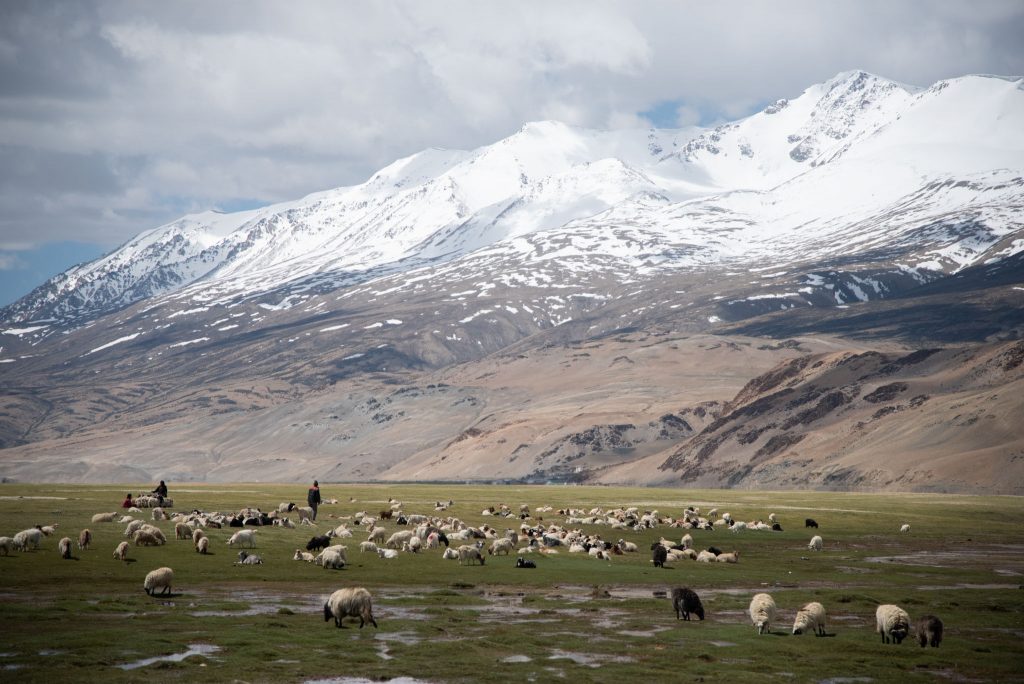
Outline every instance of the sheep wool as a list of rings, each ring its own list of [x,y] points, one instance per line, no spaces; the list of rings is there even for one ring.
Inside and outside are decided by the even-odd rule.
[[[770,626],[775,617],[776,611],[776,605],[772,597],[766,593],[759,593],[754,596],[749,607],[749,614],[753,624],[757,629],[759,634],[770,633]]]
[[[823,547],[823,540],[821,536],[815,535],[810,541],[808,545],[808,550],[821,551]]]
[[[739,551],[734,551],[732,552],[719,554],[716,558],[716,561],[720,563],[738,563],[739,555]]]
[[[247,546],[254,549],[256,545],[256,530],[240,530],[232,535],[232,537],[227,541],[227,545],[232,546]]]
[[[368,622],[376,628],[379,628],[372,614],[372,597],[366,589],[361,587],[351,587],[334,591],[324,605],[324,620],[328,621],[333,618],[337,628],[343,628],[342,620],[346,617],[360,618],[360,629]]]
[[[160,546],[160,541],[150,533],[144,530],[138,530],[134,536],[135,546]]]
[[[792,633],[795,635],[800,635],[807,631],[812,631],[818,636],[825,636],[825,621],[826,615],[824,607],[820,602],[812,602],[803,606],[797,613],[794,623]]]
[[[890,643],[899,644],[908,636],[910,628],[910,619],[907,612],[895,605],[889,604],[882,604],[876,610],[876,628],[882,639],[882,643]]]
[[[148,573],[145,578],[144,583],[144,589],[148,595],[156,595],[157,590],[161,590],[162,595],[171,593],[171,586],[173,578],[173,570],[168,567],[162,567]]]
[[[91,519],[91,523],[111,523],[115,521],[118,517],[118,513],[114,512],[108,513],[98,513],[93,515]]]
[[[903,524],[900,528],[900,532],[903,533],[908,533],[910,530],[910,524]]]
[[[187,540],[192,538],[192,528],[184,523],[175,523],[175,538],[179,540]]]
[[[68,537],[63,537],[58,544],[58,548],[60,555],[61,559],[71,559],[71,550],[72,540]]]
[[[27,550],[30,543],[35,549],[39,548],[42,538],[42,532],[36,528],[30,528],[16,533],[13,539],[13,544],[16,549],[23,551]]]
[[[114,550],[113,556],[114,560],[127,561],[127,556],[129,545],[127,541],[121,541]]]
[[[199,538],[195,545],[196,552],[204,555],[208,553],[209,543],[209,538],[204,536],[204,537]]]
[[[7,556],[14,547],[14,542],[13,538],[4,536],[0,536],[0,555]]]
[[[479,565],[484,565],[485,559],[480,553],[478,548],[473,545],[462,545],[457,549],[460,566],[467,562],[471,564],[475,561],[479,561]]]
[[[90,529],[83,529],[80,533],[78,539],[78,548],[83,550],[87,549],[90,545],[92,540],[92,535]]]

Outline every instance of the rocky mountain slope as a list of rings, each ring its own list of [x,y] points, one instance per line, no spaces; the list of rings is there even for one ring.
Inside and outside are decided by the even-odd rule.
[[[830,480],[818,460],[857,452],[877,426],[864,416],[874,381],[801,376],[816,392],[852,394],[842,410],[867,427],[793,423],[785,407],[772,407],[772,419],[723,436],[717,422],[730,414],[745,383],[792,358],[824,358],[818,369],[869,353],[895,359],[920,347],[958,346],[935,355],[952,375],[1021,335],[1024,318],[1024,92],[1020,81],[972,75],[916,90],[863,72],[848,72],[749,117],[711,130],[589,131],[551,122],[531,123],[507,139],[473,151],[429,150],[398,161],[363,183],[248,212],[193,215],[142,234],[108,256],[62,274],[0,313],[0,445],[0,476],[81,480],[150,479],[158,472],[177,479],[302,479],[313,468],[322,478],[479,479],[579,479],[752,485],[942,488],[945,476],[867,476],[867,461]],[[1007,462],[1016,447],[1012,433],[990,439],[972,424],[962,431],[968,451]],[[950,387],[925,394],[978,403],[984,392],[1020,381],[1011,368],[966,400]],[[934,400],[885,415],[886,426],[904,422],[943,402]],[[763,463],[805,452],[806,468],[769,468]],[[953,490],[978,487],[952,466],[942,466]],[[773,445],[768,459],[761,440],[739,441],[735,434],[759,430]],[[655,362],[639,363],[637,350],[650,348]],[[934,421],[956,420],[937,410]]]

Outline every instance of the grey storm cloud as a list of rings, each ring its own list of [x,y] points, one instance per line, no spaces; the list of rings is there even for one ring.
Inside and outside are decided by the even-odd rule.
[[[967,73],[1021,74],[1024,64],[1024,3],[1011,2],[697,2],[353,3],[317,2],[7,2],[0,10],[0,247],[63,240],[89,241],[110,246],[186,212],[248,201],[272,202],[361,181],[388,162],[430,146],[472,148],[510,134],[528,120],[551,119],[598,128],[650,125],[638,114],[665,103],[677,109],[677,124],[740,117],[776,98],[798,95],[804,88],[846,69],[861,68],[916,86]]]

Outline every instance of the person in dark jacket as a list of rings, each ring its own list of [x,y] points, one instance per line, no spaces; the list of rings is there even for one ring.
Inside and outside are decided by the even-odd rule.
[[[314,480],[313,485],[308,491],[307,496],[307,504],[312,510],[312,518],[315,522],[317,515],[317,510],[321,500],[320,492],[318,484],[318,481]]]
[[[168,491],[165,481],[161,480],[156,488],[151,492],[157,495],[160,504],[162,505],[164,497],[167,497]]]

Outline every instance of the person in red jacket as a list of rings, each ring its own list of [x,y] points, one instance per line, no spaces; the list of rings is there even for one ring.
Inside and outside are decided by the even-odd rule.
[[[134,504],[131,493],[128,493],[125,500],[122,503],[122,508],[129,508],[135,505]]]

